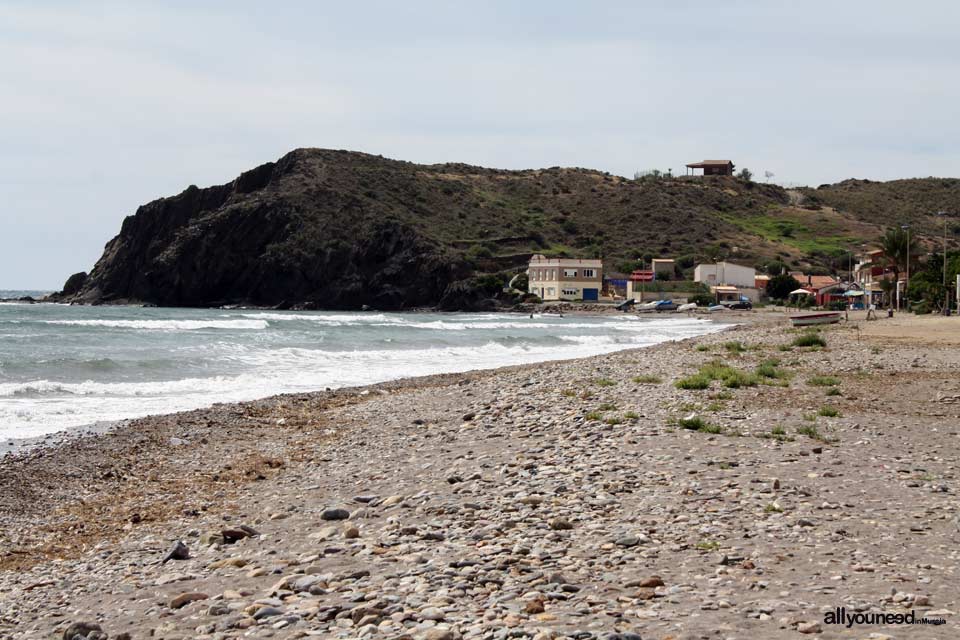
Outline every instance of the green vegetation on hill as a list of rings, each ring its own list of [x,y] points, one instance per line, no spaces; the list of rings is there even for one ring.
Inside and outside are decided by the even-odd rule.
[[[499,294],[510,273],[523,269],[531,255],[604,258],[607,270],[628,271],[654,256],[676,257],[678,268],[688,276],[695,263],[724,259],[744,264],[822,272],[846,271],[852,252],[880,237],[884,227],[908,212],[940,208],[960,212],[957,180],[899,181],[895,184],[854,181],[797,192],[736,177],[678,178],[661,175],[629,179],[590,169],[562,168],[510,171],[455,164],[419,165],[361,153],[319,149],[301,149],[245,173],[231,183],[202,189],[192,186],[180,194],[148,203],[127,219],[87,279],[62,298],[94,302],[138,300],[170,305],[201,305],[242,303],[354,308],[367,304],[381,309],[440,304],[444,308],[468,308]],[[889,208],[884,204],[891,194],[901,194]]]

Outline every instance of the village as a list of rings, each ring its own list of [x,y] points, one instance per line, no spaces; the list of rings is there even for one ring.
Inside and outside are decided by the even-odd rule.
[[[847,268],[832,275],[791,270],[780,260],[760,268],[727,260],[699,263],[671,256],[641,258],[629,273],[605,269],[602,258],[548,257],[540,253],[531,256],[526,273],[528,285],[526,291],[544,303],[565,302],[609,303],[625,311],[635,308],[640,311],[746,310],[758,305],[774,304],[805,309],[888,311],[911,310],[922,313],[930,311],[932,306],[945,315],[951,314],[951,283],[948,279],[946,234],[941,256],[930,253],[925,263],[922,246],[911,236],[909,225],[889,229],[880,240],[882,247],[870,248],[865,244],[847,253]],[[705,160],[687,164],[687,177],[732,176],[735,164],[730,160]],[[924,272],[924,283],[911,293],[911,262],[916,275],[922,268],[935,269],[943,262],[943,288],[931,294],[927,285],[929,273]],[[960,274],[953,290],[960,308]],[[911,305],[911,296],[919,305]]]
[[[612,304],[631,304],[660,303],[649,310],[672,311],[683,305],[694,303],[699,307],[714,308],[749,309],[758,304],[778,302],[791,306],[834,309],[901,308],[908,283],[907,273],[900,273],[896,279],[892,268],[882,264],[883,250],[873,250],[858,258],[847,278],[788,271],[783,274],[798,283],[784,298],[769,290],[771,281],[776,275],[758,273],[757,268],[727,261],[696,264],[692,271],[692,278],[687,278],[674,258],[653,258],[647,268],[639,268],[628,274],[604,270],[603,259],[550,258],[538,253],[531,258],[527,272],[530,293],[547,302],[604,302]]]

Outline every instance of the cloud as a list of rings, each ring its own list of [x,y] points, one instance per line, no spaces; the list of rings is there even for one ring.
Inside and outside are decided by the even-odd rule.
[[[953,112],[960,90],[952,80],[960,69],[960,49],[954,45],[960,7],[954,3],[831,2],[676,2],[658,7],[645,3],[509,2],[373,2],[353,5],[228,3],[6,3],[0,7],[0,201],[0,236],[32,238],[0,254],[0,286],[58,286],[69,272],[90,267],[123,218],[142,203],[196,185],[222,183],[299,145],[355,149],[420,162],[458,161],[507,168],[565,165],[592,167],[625,175],[651,168],[682,170],[683,163],[708,157],[732,157],[739,167],[774,171],[780,181],[813,184],[857,176],[877,179],[960,172],[960,136]]]

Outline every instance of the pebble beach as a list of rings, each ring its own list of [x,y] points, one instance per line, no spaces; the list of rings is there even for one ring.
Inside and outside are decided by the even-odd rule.
[[[818,331],[822,344],[805,345],[779,312],[733,315],[738,324],[720,333],[587,358],[428,377],[322,393],[297,394],[129,421],[109,431],[6,454],[0,463],[0,638],[219,640],[248,638],[549,639],[956,638],[960,561],[956,468],[960,451],[960,354],[949,341],[912,339],[910,330],[885,331],[859,318]],[[824,614],[839,607],[852,612],[908,612],[945,624],[852,626],[826,624]],[[960,323],[937,329],[955,337]],[[896,319],[915,328],[924,319]]]

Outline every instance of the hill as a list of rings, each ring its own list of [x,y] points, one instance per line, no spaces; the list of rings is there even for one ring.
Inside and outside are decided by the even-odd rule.
[[[943,221],[935,214],[940,210],[948,213],[948,232],[956,236],[960,230],[960,178],[924,178],[897,180],[885,182],[849,179],[836,184],[822,185],[816,189],[803,189],[802,193],[808,205],[829,207],[847,212],[855,218],[868,223],[889,226],[909,224],[921,234],[942,235]]]
[[[632,180],[589,169],[567,168],[509,171],[458,164],[419,165],[355,152],[300,148],[275,161],[246,172],[230,183],[202,189],[192,185],[178,195],[149,202],[126,219],[89,275],[77,274],[66,285],[60,299],[91,303],[143,302],[171,306],[242,304],[351,309],[367,305],[385,310],[415,307],[475,308],[499,289],[499,281],[480,276],[522,268],[531,253],[605,258],[608,269],[630,270],[642,256],[675,256],[686,269],[698,261],[722,258],[757,266],[778,260],[794,268],[832,270],[847,264],[846,253],[878,236],[893,210],[877,216],[864,203],[882,202],[882,196],[845,201],[834,187],[789,192],[778,186],[727,178],[700,179],[649,177]]]

